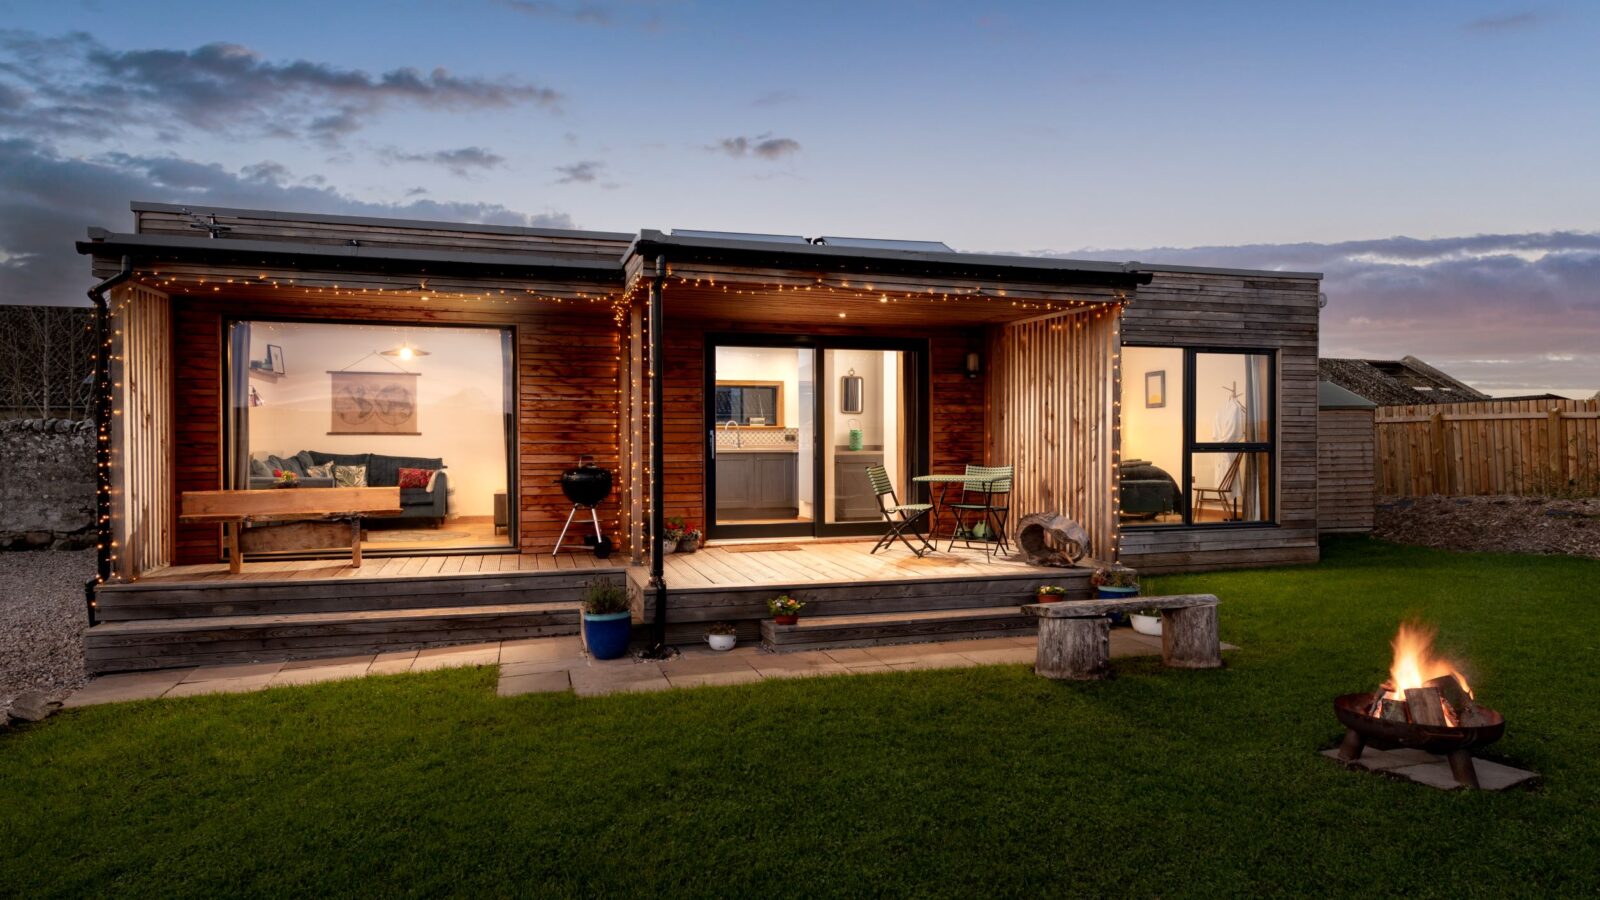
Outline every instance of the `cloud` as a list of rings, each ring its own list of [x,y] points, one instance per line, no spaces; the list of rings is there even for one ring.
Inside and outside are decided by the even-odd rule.
[[[1552,390],[1589,396],[1600,386],[1600,232],[1557,231],[1425,239],[1400,237],[1342,242],[1044,252],[1052,256],[1208,266],[1321,271],[1330,303],[1322,314],[1322,352],[1326,355],[1393,359],[1412,353],[1482,389],[1502,393]]]
[[[721,139],[710,148],[736,158],[742,158],[751,156],[768,160],[776,160],[797,153],[801,148],[800,142],[790,138],[774,137],[768,132],[752,137],[739,136]]]
[[[84,290],[92,284],[87,261],[76,254],[71,242],[84,239],[87,226],[96,225],[119,231],[129,230],[132,221],[126,204],[133,198],[184,204],[289,210],[313,213],[382,216],[555,228],[575,228],[571,216],[554,210],[531,215],[491,203],[443,202],[422,198],[393,203],[363,201],[310,178],[295,178],[284,166],[267,160],[236,170],[168,155],[107,154],[90,159],[68,157],[38,141],[0,138],[0,303],[85,304]]]
[[[465,177],[473,173],[500,167],[506,161],[503,157],[477,145],[453,149],[424,152],[408,152],[391,147],[381,150],[378,156],[390,162],[427,164],[441,166],[457,176]]]
[[[1480,17],[1467,23],[1463,29],[1474,32],[1489,33],[1523,29],[1539,24],[1548,18],[1545,14],[1532,10]]]
[[[555,170],[563,176],[557,180],[558,184],[592,183],[598,180],[601,176],[604,164],[598,161],[579,161],[568,165],[556,166]]]
[[[148,132],[172,132],[174,124],[237,134],[286,138],[306,137],[334,146],[389,107],[404,106],[451,112],[530,106],[556,110],[562,96],[552,88],[508,77],[493,79],[456,75],[441,67],[426,71],[405,67],[375,74],[308,60],[270,60],[244,45],[216,42],[187,50],[156,49],[114,50],[84,32],[55,37],[8,29],[0,32],[0,125],[29,136],[104,138],[136,128]]]
[[[515,11],[532,17],[565,21],[581,24],[608,27],[616,23],[613,14],[609,8],[594,3],[584,2],[571,5],[540,0],[500,0],[500,5]]]

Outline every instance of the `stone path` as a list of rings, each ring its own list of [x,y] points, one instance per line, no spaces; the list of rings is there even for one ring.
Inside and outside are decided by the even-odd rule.
[[[688,687],[748,683],[766,679],[830,675],[853,675],[900,670],[955,668],[982,665],[1032,663],[1035,655],[1034,637],[984,639],[775,654],[750,643],[722,653],[688,645],[677,658],[660,662],[626,658],[604,661],[586,658],[577,636],[518,640],[347,657],[213,666],[108,675],[95,679],[65,702],[67,708],[121,701],[256,691],[273,687],[464,666],[499,665],[499,696],[571,691],[581,697]],[[1160,640],[1117,628],[1112,632],[1111,655],[1117,657],[1160,655]]]

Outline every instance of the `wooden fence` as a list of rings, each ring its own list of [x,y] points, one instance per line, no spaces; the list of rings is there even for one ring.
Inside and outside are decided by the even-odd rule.
[[[1375,419],[1375,464],[1379,494],[1394,496],[1452,495],[1492,495],[1593,496],[1600,492],[1600,400],[1524,400],[1379,407]]]

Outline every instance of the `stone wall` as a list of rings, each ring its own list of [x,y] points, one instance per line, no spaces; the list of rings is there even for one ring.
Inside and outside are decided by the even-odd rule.
[[[82,549],[94,546],[95,474],[95,431],[92,422],[57,419],[0,420],[0,549]]]

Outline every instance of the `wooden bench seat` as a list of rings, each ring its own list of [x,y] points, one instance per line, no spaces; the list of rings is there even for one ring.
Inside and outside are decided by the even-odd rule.
[[[1110,613],[1153,609],[1162,612],[1162,655],[1165,666],[1181,668],[1214,668],[1222,666],[1217,614],[1220,600],[1211,593],[1131,598],[1124,600],[1088,600],[1026,605],[1022,612],[1040,618],[1035,672],[1041,676],[1058,679],[1085,680],[1104,678],[1110,673]]]

